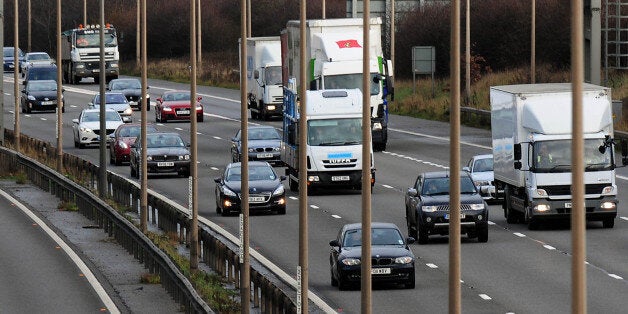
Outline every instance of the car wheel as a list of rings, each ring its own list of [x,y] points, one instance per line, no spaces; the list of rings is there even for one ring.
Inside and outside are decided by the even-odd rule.
[[[334,278],[333,271],[330,271],[330,277],[331,285],[335,287],[339,286],[338,285],[338,281]]]
[[[427,244],[429,240],[429,238],[427,230],[425,230],[425,228],[417,224],[418,234],[418,243],[424,245],[422,244]]]
[[[413,238],[417,239],[417,233],[416,228],[413,228],[412,225],[408,219],[407,220],[407,232],[409,237],[413,237]]]
[[[415,274],[413,273],[409,276],[411,277],[405,284],[405,288],[408,289],[415,289]]]
[[[74,147],[77,148],[79,147],[79,144],[77,140],[75,138],[74,141]]]
[[[609,219],[605,219],[601,222],[603,223],[603,228],[613,228],[614,226],[614,218],[607,218]]]
[[[137,175],[138,177],[137,172],[133,166],[130,166],[130,171],[131,177],[134,177],[134,179]]]
[[[110,158],[109,161],[111,165],[112,165],[116,164],[116,160],[115,162],[113,155],[110,154]]]
[[[118,158],[114,158],[114,163],[117,167],[118,166],[122,165],[122,161],[117,159]]]
[[[63,105],[61,109],[61,112],[64,113],[65,113],[65,106]]]
[[[255,111],[251,110],[250,113],[251,111],[251,118],[253,119],[257,119],[257,113]]]
[[[298,182],[294,180],[291,178],[289,178],[289,187],[291,191],[296,192],[297,192],[299,188],[298,187]]]
[[[339,290],[348,290],[349,288],[349,283],[348,283],[344,280],[343,280],[341,275],[339,274],[337,279],[338,285]]]
[[[285,215],[286,213],[286,207],[284,206],[282,207],[277,210],[277,214],[281,215]]]
[[[488,225],[481,228],[477,231],[478,241],[478,242],[485,243],[488,241]]]
[[[204,122],[204,115],[201,115],[201,116],[197,118],[197,122]]]
[[[85,144],[80,143],[80,142],[79,140],[78,147],[80,149],[81,149],[85,148]]]
[[[222,211],[218,203],[218,200],[216,203],[216,212],[217,214],[221,214],[222,212]]]
[[[225,209],[222,210],[221,214],[224,218],[224,216],[228,216],[230,212],[229,210],[225,208]]]
[[[156,108],[155,113],[155,122],[159,123],[160,121],[158,114],[158,110]]]

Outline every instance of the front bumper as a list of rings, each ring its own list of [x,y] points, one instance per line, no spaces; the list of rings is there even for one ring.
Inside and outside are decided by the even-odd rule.
[[[175,161],[147,161],[147,173],[178,173],[185,172],[189,171],[190,167],[190,162],[191,161],[186,160]]]
[[[449,211],[437,211],[435,212],[422,212],[420,223],[421,224],[419,228],[425,230],[430,234],[434,234],[447,235],[449,232]],[[461,224],[460,222],[461,233],[466,233],[475,231],[488,226],[488,211],[484,210],[478,211],[462,211],[461,214]]]
[[[350,186],[361,186],[362,174],[361,170],[358,171],[345,171],[323,172],[308,172],[307,177],[308,185],[314,187],[327,187]],[[372,168],[371,173],[372,182],[371,184],[373,187],[375,180],[375,170]]]
[[[571,199],[561,200],[551,200],[544,199],[533,201],[529,206],[534,210],[531,210],[531,218],[536,219],[568,219],[571,217],[572,203]],[[586,219],[590,221],[600,221],[606,219],[615,218],[617,215],[617,207],[618,201],[615,196],[605,196],[594,199],[585,199]],[[549,210],[545,211],[540,211],[536,209],[539,205],[549,205]],[[606,209],[601,206],[604,204],[610,204],[611,202],[615,207]]]
[[[42,101],[34,100],[36,101],[29,100],[27,104],[28,107],[32,110],[41,110],[39,111],[48,110],[56,110],[58,105],[56,100]]]
[[[283,114],[283,104],[281,103],[272,103],[271,104],[267,104],[263,105],[265,106],[264,110],[266,115],[271,116],[282,116]]]
[[[390,274],[374,274],[371,276],[372,282],[381,283],[404,283],[410,281],[415,275],[415,267],[413,263],[407,264],[397,264],[382,266],[374,266],[371,268],[390,268]],[[361,283],[361,265],[347,266],[339,266],[338,275],[341,281],[356,284]]]
[[[274,211],[280,211],[285,209],[286,205],[285,194],[275,195],[270,196],[268,200],[259,203],[255,202],[249,202],[249,211],[255,212]],[[239,197],[221,195],[221,207],[225,210],[231,212],[241,212],[241,201]],[[249,195],[250,198],[254,195]]]
[[[248,159],[251,161],[265,161],[273,165],[281,165],[282,163],[281,159],[280,152],[249,152],[248,155]]]

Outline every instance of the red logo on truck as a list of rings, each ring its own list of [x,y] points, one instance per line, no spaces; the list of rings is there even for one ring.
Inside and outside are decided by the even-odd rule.
[[[353,39],[348,39],[350,40],[342,40],[335,42],[338,44],[339,48],[361,48],[361,47],[357,40]]]

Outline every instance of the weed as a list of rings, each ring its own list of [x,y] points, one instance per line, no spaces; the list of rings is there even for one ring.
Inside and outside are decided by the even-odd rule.
[[[71,202],[61,201],[56,208],[62,211],[78,211],[78,206],[75,204],[77,203]]]
[[[158,274],[144,273],[146,274],[142,274],[140,280],[141,283],[152,284],[157,284],[161,283],[161,279],[159,275]]]

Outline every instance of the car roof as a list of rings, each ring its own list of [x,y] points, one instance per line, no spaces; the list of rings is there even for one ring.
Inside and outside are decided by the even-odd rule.
[[[120,78],[116,79],[113,79],[109,82],[113,82],[116,81],[114,82],[127,81],[139,81],[139,79],[133,78]]]
[[[52,83],[57,84],[57,81],[53,80],[31,80],[26,82],[28,83],[26,84],[38,84],[45,83],[47,84]]]
[[[450,177],[450,172],[448,171],[435,171],[431,172],[424,172],[423,175],[424,178],[445,178]],[[469,175],[468,172],[464,171],[460,171],[460,176],[467,176]]]
[[[48,53],[44,52],[29,52],[25,54],[26,56],[31,55],[36,55],[41,54],[49,56]]]
[[[388,228],[399,229],[394,223],[382,222],[371,222],[371,228]],[[362,229],[362,223],[352,223],[350,224],[345,224],[343,227],[344,231],[345,230]]]
[[[493,157],[493,155],[491,154],[480,154],[482,155],[477,155],[473,156],[473,159],[492,159]]]
[[[180,137],[181,137],[179,133],[173,132],[155,132],[151,133],[148,133],[147,136],[155,136],[172,135],[176,135]]]
[[[85,108],[87,109],[83,109],[82,112],[100,112],[100,108]],[[118,112],[114,110],[109,108],[105,108],[105,111],[117,112],[116,113]]]
[[[34,64],[30,67],[29,71],[32,71],[36,69],[57,69],[57,66],[54,64]]]
[[[248,162],[249,166],[262,166],[266,165],[270,166],[270,164],[268,162],[264,161],[250,161]],[[234,167],[241,167],[241,163],[239,162],[232,162],[234,163],[229,163],[227,166],[227,168]]]

